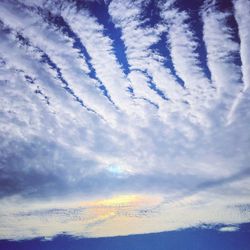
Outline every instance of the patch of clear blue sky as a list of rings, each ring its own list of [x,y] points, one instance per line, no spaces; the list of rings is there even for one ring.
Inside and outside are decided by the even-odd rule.
[[[30,240],[14,241],[0,240],[0,249],[9,250],[13,249],[18,250],[47,250],[51,249],[56,250],[81,250],[85,249],[90,250],[102,250],[106,249],[111,250],[183,250],[181,249],[190,250],[220,250],[224,249],[229,250],[250,250],[250,223],[240,224],[240,228],[238,231],[230,232],[221,232],[217,230],[225,225],[217,225],[213,226],[209,225],[202,225],[204,228],[192,228],[183,230],[159,233],[113,237],[105,238],[76,238],[65,235],[60,235],[53,239],[45,242],[42,238]]]

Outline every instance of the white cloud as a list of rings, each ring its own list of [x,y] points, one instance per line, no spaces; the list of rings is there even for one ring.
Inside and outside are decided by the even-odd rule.
[[[18,12],[18,10],[14,11],[14,7],[8,5],[7,9],[12,9],[12,13],[8,13],[6,9],[2,10],[2,18],[5,24],[16,32],[21,33],[31,44],[34,48],[34,54],[37,47],[43,52],[47,54],[52,61],[60,70],[64,79],[69,85],[68,87],[72,89],[76,95],[78,97],[83,100],[87,107],[90,107],[100,115],[111,122],[115,122],[116,116],[114,109],[106,97],[103,96],[98,88],[98,82],[94,79],[92,79],[86,74],[90,71],[84,59],[77,50],[73,48],[73,40],[60,32],[54,27],[43,21],[43,20],[38,11],[26,10],[25,20]],[[38,29],[40,35],[36,35]],[[83,81],[86,84],[82,84]],[[62,85],[66,85],[63,82]]]
[[[193,109],[197,112],[197,116],[204,120],[199,122],[204,124],[209,122],[207,118],[203,117],[207,109],[211,109],[213,99],[215,94],[214,87],[209,80],[205,74],[204,69],[202,69],[201,63],[199,59],[199,55],[197,49],[199,46],[198,40],[190,26],[190,21],[191,19],[186,11],[181,11],[176,7],[174,5],[174,0],[173,3],[169,2],[165,3],[161,11],[161,15],[164,21],[167,28],[167,35],[170,48],[172,61],[176,72],[183,81],[189,93],[192,98],[188,99]]]
[[[183,97],[184,91],[177,81],[163,65],[164,58],[163,57],[153,53],[153,51],[149,48],[160,40],[161,30],[161,26],[151,27],[142,27],[143,23],[140,19],[142,12],[143,1],[126,1],[126,3],[119,1],[112,1],[109,7],[109,12],[116,26],[121,29],[122,35],[126,49],[127,60],[131,71],[136,70],[140,70],[146,73],[149,82],[151,77],[156,86],[171,100],[164,108],[168,108],[168,110],[173,112],[177,110],[182,106],[180,102]],[[149,87],[145,84],[139,88],[143,89]],[[153,90],[150,89],[150,90],[154,96]],[[138,83],[131,83],[135,85]],[[161,104],[158,101],[157,104]],[[147,98],[146,94],[144,97]]]
[[[104,35],[104,27],[98,23],[96,18],[90,15],[87,11],[83,10],[77,12],[76,8],[72,7],[66,7],[61,14],[80,38],[82,42],[85,46],[91,58],[91,62],[95,70],[97,75],[106,87],[110,94],[111,98],[118,107],[125,111],[130,112],[133,107],[132,99],[129,97],[129,93],[127,89],[129,87],[129,83],[126,79],[122,71],[121,67],[118,63],[113,51],[112,40],[108,37]],[[85,23],[84,27],[81,23]]]
[[[240,97],[239,96],[243,88],[241,71],[240,66],[235,63],[236,59],[239,54],[239,44],[235,41],[234,41],[232,28],[226,24],[232,13],[226,12],[220,12],[216,7],[215,3],[207,1],[203,7],[202,14],[204,25],[203,24],[204,41],[206,45],[208,65],[212,75],[212,80],[216,87],[220,104],[222,105],[226,111],[222,117],[228,125],[232,122],[232,112],[234,111],[234,107],[237,103]]]
[[[243,76],[244,88],[245,89],[249,88],[250,84],[250,65],[249,61],[250,56],[249,47],[250,35],[248,31],[248,26],[250,19],[250,2],[246,0],[236,0],[238,1],[234,1],[234,5],[236,14],[235,15],[238,25],[240,40],[240,49],[242,65],[242,72]]]
[[[235,226],[225,226],[227,227],[223,227],[219,228],[219,231],[222,232],[234,232],[239,230],[239,227]]]

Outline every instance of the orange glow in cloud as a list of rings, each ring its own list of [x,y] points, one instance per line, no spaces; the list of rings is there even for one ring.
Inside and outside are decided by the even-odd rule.
[[[127,206],[140,207],[146,205],[153,205],[159,202],[160,202],[161,198],[160,197],[156,197],[140,195],[130,194],[132,195],[120,195],[112,197],[113,198],[94,200],[96,201],[83,202],[82,201],[81,206],[92,207],[114,207]]]
[[[137,210],[151,208],[160,203],[163,198],[157,197],[132,194],[128,195],[121,195],[115,196],[111,198],[94,200],[94,201],[81,202],[81,206],[85,207],[88,212],[88,217],[87,224],[94,226],[95,225],[103,222],[109,219],[113,219],[119,217],[120,219],[125,218],[130,214],[134,214]]]

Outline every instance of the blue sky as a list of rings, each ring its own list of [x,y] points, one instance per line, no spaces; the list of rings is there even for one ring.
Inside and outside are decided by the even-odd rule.
[[[219,235],[241,233],[240,224],[250,222],[250,166],[249,100],[250,72],[250,34],[248,26],[250,19],[250,0],[206,0],[202,1],[154,0],[71,1],[37,0],[3,0],[0,4],[0,113],[0,200],[0,240],[31,240],[37,238],[53,239],[56,235],[65,234],[75,237],[104,237],[161,232],[200,227],[206,223]]]
[[[210,228],[205,228],[201,229],[193,228],[180,231],[166,232],[153,234],[135,235],[106,238],[75,238],[63,235],[57,236],[51,241],[45,241],[42,239],[38,239],[19,241],[0,241],[0,246],[4,249],[18,249],[22,250],[33,249],[44,250],[49,249],[72,250],[84,249],[93,250],[98,250],[105,249],[114,250],[118,249],[125,250],[129,249],[146,250],[156,249],[159,250],[182,249],[191,250],[195,249],[212,250],[219,250],[223,249],[232,250],[238,249],[245,250],[249,249],[249,223],[241,226],[240,231],[234,233],[230,232],[222,233]]]

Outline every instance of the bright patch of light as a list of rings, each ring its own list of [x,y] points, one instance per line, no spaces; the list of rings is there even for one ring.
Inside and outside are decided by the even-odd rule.
[[[239,229],[239,227],[235,226],[224,226],[226,227],[222,227],[218,230],[221,232],[232,232],[240,230]]]
[[[119,174],[117,175],[124,173],[124,171],[122,167],[114,164],[112,164],[108,166],[108,171],[114,174]]]

